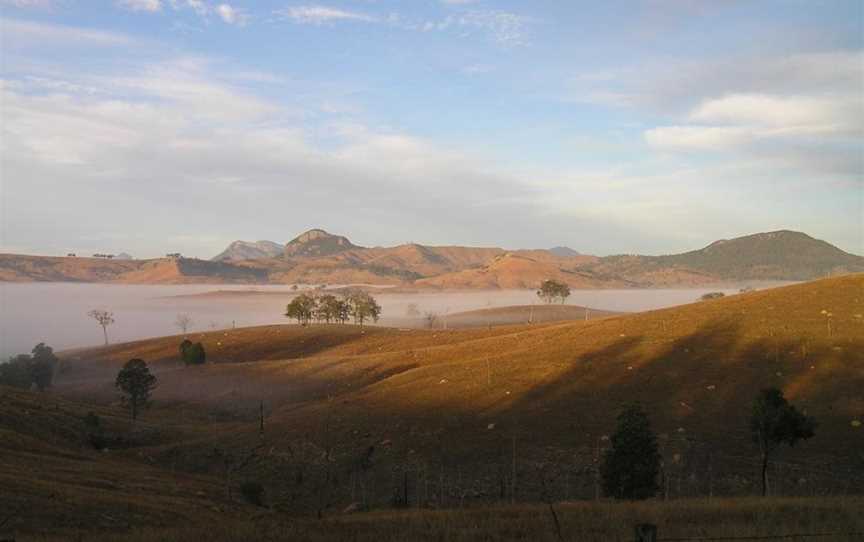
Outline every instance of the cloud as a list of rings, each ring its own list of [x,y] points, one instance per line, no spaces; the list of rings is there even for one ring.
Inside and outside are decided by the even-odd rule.
[[[61,43],[68,45],[78,44],[101,45],[116,45],[127,44],[132,41],[129,37],[121,34],[99,30],[5,18],[0,18],[0,29],[2,29],[4,47],[12,44],[16,46],[31,45],[47,45]]]
[[[139,11],[156,12],[162,10],[162,5],[161,0],[118,0],[117,4],[120,6],[133,11]]]
[[[228,24],[237,24],[241,25],[245,24],[247,17],[244,13],[228,4],[221,4],[215,9],[221,19]]]
[[[378,22],[378,18],[364,13],[317,5],[315,6],[303,6],[291,7],[276,11],[275,14],[280,17],[290,19],[297,23],[304,24],[316,24],[318,25],[330,22],[341,21]]]

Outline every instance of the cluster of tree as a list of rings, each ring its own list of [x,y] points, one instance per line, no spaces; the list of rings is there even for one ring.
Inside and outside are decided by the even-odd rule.
[[[21,354],[11,357],[6,363],[0,364],[0,384],[25,389],[30,389],[35,386],[39,391],[43,391],[52,385],[55,368],[59,360],[54,353],[52,348],[40,342],[32,349],[31,354]]]
[[[344,323],[353,318],[354,323],[362,326],[367,320],[378,321],[381,313],[381,307],[369,293],[358,290],[350,290],[343,293],[338,297],[332,294],[304,293],[297,296],[287,305],[285,316],[296,319],[299,325],[308,325],[311,321],[330,323]]]
[[[629,406],[619,415],[617,429],[610,439],[611,447],[605,453],[601,472],[605,494],[610,497],[629,500],[646,499],[655,496],[660,488],[661,459],[656,436],[647,415],[637,403]],[[782,444],[793,446],[800,440],[808,439],[814,436],[816,423],[787,401],[780,389],[769,388],[761,391],[753,403],[750,425],[753,440],[759,447],[761,458],[761,479],[763,496],[768,493],[768,468],[770,460]]]
[[[91,257],[97,258],[112,259],[114,258],[114,254],[113,254],[94,253]]]
[[[568,285],[551,279],[544,281],[537,292],[537,296],[545,303],[550,304],[558,300],[562,305],[570,295],[570,289]]]
[[[722,292],[710,292],[702,295],[700,299],[704,301],[707,300],[717,299],[725,297],[725,294]]]
[[[179,350],[181,359],[185,365],[200,365],[206,363],[206,353],[203,345],[201,342],[193,343],[188,339],[184,339],[179,346]]]
[[[139,413],[142,408],[149,406],[151,393],[157,384],[157,377],[151,374],[149,368],[144,360],[136,358],[128,361],[119,372],[115,381],[115,387],[121,391],[123,404],[128,407],[133,421],[137,419]]]

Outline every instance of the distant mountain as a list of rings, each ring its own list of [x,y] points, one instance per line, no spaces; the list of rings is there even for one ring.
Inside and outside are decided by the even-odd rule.
[[[31,256],[0,254],[0,281],[69,281],[139,283],[184,283],[359,284],[400,285],[442,289],[535,288],[544,280],[550,278],[568,283],[572,288],[637,287],[691,287],[758,280],[808,280],[833,275],[864,272],[864,259],[802,233],[783,230],[718,241],[698,250],[663,256],[622,255],[603,257],[576,254],[570,249],[506,251],[500,248],[407,245],[368,248],[355,245],[345,237],[313,228],[283,246],[268,241],[250,242],[236,241],[212,261],[183,258],[147,260]]]
[[[284,249],[282,245],[271,241],[264,240],[255,242],[251,242],[238,240],[233,242],[220,254],[212,258],[212,261],[225,261],[248,260],[278,257],[282,254]]]
[[[298,236],[286,245],[283,252],[284,256],[289,258],[296,257],[316,257],[327,256],[354,249],[361,248],[354,245],[345,237],[341,236],[333,235],[321,229],[311,229]]]
[[[642,283],[657,284],[657,275],[688,273],[688,281],[796,280],[807,280],[845,273],[864,272],[864,257],[847,253],[824,241],[815,239],[803,233],[786,230],[781,230],[717,241],[704,248],[680,254],[659,256],[614,256],[603,258],[594,270]],[[680,277],[676,277],[672,282],[681,282]]]
[[[574,257],[582,255],[577,251],[573,249],[566,246],[557,246],[552,248],[548,249],[548,251],[557,256],[562,257]]]
[[[864,257],[848,253],[822,240],[815,239],[804,233],[786,230],[755,234],[728,240],[717,241],[702,249],[671,256],[661,256],[656,259],[661,265],[682,266],[696,270],[709,272],[724,278],[745,279],[765,279],[808,280],[835,274],[864,271]]]

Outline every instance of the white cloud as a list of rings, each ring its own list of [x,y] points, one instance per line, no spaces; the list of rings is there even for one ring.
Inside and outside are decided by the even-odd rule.
[[[281,10],[275,11],[276,15],[293,20],[298,23],[305,24],[321,24],[329,22],[340,21],[379,22],[378,18],[364,13],[317,5],[318,6],[303,6],[291,7]]]
[[[694,126],[664,126],[647,130],[644,134],[645,141],[652,147],[663,150],[708,151],[728,150],[750,142],[756,137],[755,133],[748,128],[734,127]]]
[[[134,11],[139,11],[156,12],[161,10],[162,6],[161,0],[118,0],[118,5],[127,9]]]
[[[864,100],[857,96],[781,96],[761,94],[734,94],[705,101],[688,116],[690,120],[700,122],[747,125],[756,126],[772,129],[778,134],[813,134],[852,133],[861,131],[864,120]]]
[[[0,27],[4,40],[4,47],[10,44],[17,46],[26,45],[44,45],[62,43],[66,45],[78,43],[96,45],[115,45],[126,44],[132,41],[128,36],[106,31],[35,22],[5,18],[0,18]]]
[[[247,15],[238,9],[228,4],[221,4],[215,9],[221,19],[228,24],[235,24],[242,25],[246,23]]]

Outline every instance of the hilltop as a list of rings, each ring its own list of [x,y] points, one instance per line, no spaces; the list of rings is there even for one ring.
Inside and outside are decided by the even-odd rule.
[[[224,282],[274,284],[370,284],[442,289],[536,288],[542,281],[550,278],[564,282],[574,288],[691,287],[758,281],[798,281],[864,271],[864,259],[802,233],[782,230],[715,242],[701,249],[679,254],[657,256],[627,255],[600,257],[580,254],[560,247],[548,250],[509,250],[493,247],[433,246],[408,244],[391,247],[365,247],[354,244],[346,237],[315,228],[298,236],[283,246],[269,241],[248,242],[236,240],[210,262],[186,258],[122,261],[93,258],[58,258],[0,254],[0,281],[67,281],[150,283]]]

